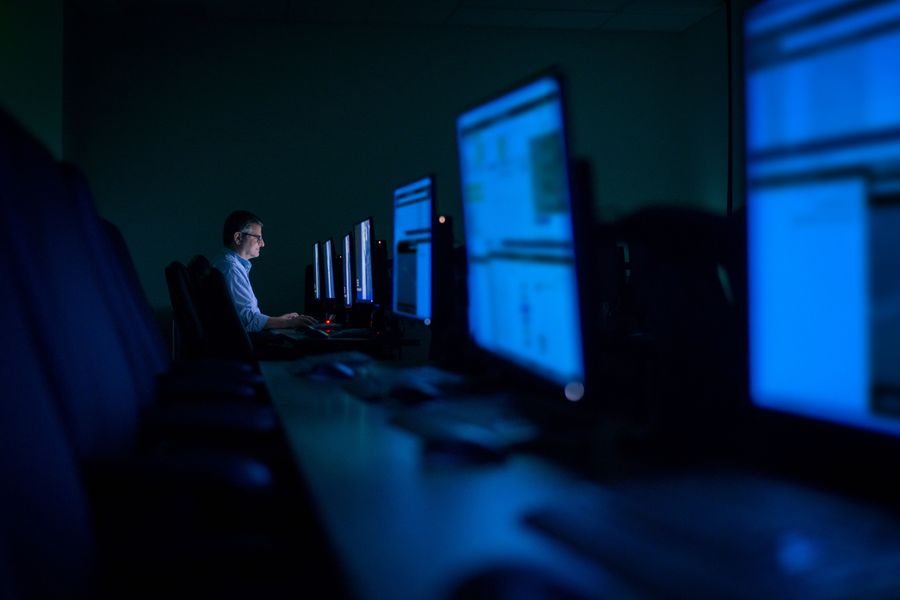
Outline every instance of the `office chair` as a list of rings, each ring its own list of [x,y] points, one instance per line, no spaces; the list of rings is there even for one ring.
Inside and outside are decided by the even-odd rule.
[[[204,255],[195,255],[189,261],[187,267],[189,278],[196,292],[198,312],[200,316],[201,324],[207,336],[209,347],[214,349],[214,355],[220,358],[243,360],[281,360],[297,358],[301,354],[290,338],[267,331],[248,333],[240,322],[222,273],[212,265]]]
[[[204,558],[225,560],[227,553],[214,551],[216,547],[230,548],[248,536],[234,530],[238,525],[258,537],[272,531],[266,523],[272,506],[270,469],[250,456],[224,455],[211,447],[187,451],[169,446],[142,447],[138,440],[142,417],[153,404],[152,371],[139,372],[139,344],[125,339],[128,327],[113,276],[114,267],[103,263],[102,247],[84,242],[95,231],[87,230],[64,178],[53,158],[8,116],[0,112],[0,216],[12,231],[27,232],[29,240],[0,258],[0,270],[7,285],[2,301],[5,314],[16,315],[4,338],[8,343],[2,366],[7,381],[15,382],[16,391],[1,408],[2,517],[11,519],[0,535],[5,560],[13,563],[18,593],[24,596],[88,596],[94,556],[86,512],[93,508],[94,532],[102,532],[105,556],[138,563],[156,552],[177,554],[179,541],[199,540],[209,547]],[[170,537],[156,538],[163,546],[146,545],[140,523],[151,521]]]
[[[740,343],[741,318],[732,284],[741,276],[734,271],[739,251],[734,248],[741,241],[730,238],[729,222],[720,216],[694,210],[671,208],[654,208],[638,212],[618,223],[619,234],[629,245],[630,275],[626,293],[636,332],[644,338],[652,372],[647,379],[663,382],[657,388],[666,390],[663,398],[657,391],[651,400],[660,422],[678,436],[691,437],[691,431],[717,414],[717,422],[734,423],[733,413],[741,408],[740,390],[744,360]],[[705,431],[693,437],[699,443],[709,442]],[[723,427],[717,434],[728,437],[727,428]]]
[[[195,359],[207,356],[209,354],[202,325],[192,297],[191,283],[187,268],[180,262],[174,261],[165,267],[165,275],[177,333],[176,356],[181,359]]]
[[[246,331],[240,321],[226,286],[223,274],[215,268],[207,268],[199,275],[195,288],[196,307],[205,335],[210,356],[219,358],[246,361],[255,364],[257,359],[254,348]],[[195,256],[194,265],[198,264]]]
[[[193,286],[197,286],[203,277],[204,277],[214,268],[206,256],[200,254],[196,254],[189,259],[186,267],[189,280]]]

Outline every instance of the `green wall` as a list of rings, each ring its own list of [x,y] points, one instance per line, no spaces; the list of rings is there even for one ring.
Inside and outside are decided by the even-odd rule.
[[[254,263],[253,280],[263,311],[275,314],[302,308],[303,272],[314,239],[341,235],[358,218],[374,216],[377,236],[389,239],[391,187],[432,171],[438,177],[439,210],[454,215],[458,239],[461,227],[453,119],[462,109],[554,63],[567,74],[573,154],[592,162],[597,217],[606,222],[653,204],[678,204],[725,212],[726,94],[724,17],[721,11],[683,34],[621,34],[573,31],[386,27],[366,28],[216,20],[125,19],[106,21],[75,16],[67,20],[66,91],[67,154],[87,171],[100,212],[121,228],[130,246],[151,304],[159,309],[169,305],[162,269],[172,260],[186,261],[194,253],[217,254],[223,216],[239,206],[258,213],[265,222],[266,249]]]
[[[0,105],[18,119],[59,158],[63,153],[63,0],[1,0],[0,5]]]

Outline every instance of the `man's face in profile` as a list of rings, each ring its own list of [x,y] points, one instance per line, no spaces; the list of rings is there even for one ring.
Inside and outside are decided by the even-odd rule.
[[[242,258],[249,259],[259,257],[261,248],[265,245],[262,236],[262,226],[258,224],[251,224],[245,227],[240,237],[240,241],[236,247],[236,251]]]

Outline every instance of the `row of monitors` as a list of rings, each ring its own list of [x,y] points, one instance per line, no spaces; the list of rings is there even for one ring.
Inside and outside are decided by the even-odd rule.
[[[371,217],[356,223],[351,231],[345,233],[340,242],[340,249],[336,248],[332,238],[314,242],[312,250],[313,257],[312,270],[312,293],[315,301],[330,304],[332,308],[337,308],[339,302],[347,309],[355,303],[371,303],[375,301],[374,284],[375,280],[372,241],[373,226]]]
[[[900,56],[900,2],[861,0],[766,0],[742,14],[745,64],[741,74],[745,95],[745,162],[748,251],[750,393],[757,406],[900,435],[900,276],[900,241],[893,223],[900,225],[900,92],[895,57]],[[561,398],[580,400],[601,388],[585,367],[585,325],[592,311],[582,297],[585,255],[578,224],[591,218],[572,196],[562,86],[559,78],[548,74],[507,91],[457,116],[456,127],[467,261],[468,325],[470,338],[486,355],[554,387]],[[433,179],[423,179],[394,191],[394,308],[398,313],[428,318]],[[352,254],[347,244],[355,243],[355,273],[367,273],[372,221],[362,221],[344,241],[344,257]],[[354,299],[370,300],[371,280],[357,276]]]
[[[432,230],[434,219],[434,178],[429,176],[397,188],[394,193],[394,256],[392,307],[395,314],[429,323],[431,318],[432,271]],[[315,300],[348,309],[355,303],[383,303],[387,298],[377,297],[376,289],[381,296],[386,296],[386,270],[378,263],[384,258],[379,256],[378,247],[383,241],[375,239],[372,217],[357,222],[342,238],[340,247],[336,248],[332,238],[313,243],[313,296]]]

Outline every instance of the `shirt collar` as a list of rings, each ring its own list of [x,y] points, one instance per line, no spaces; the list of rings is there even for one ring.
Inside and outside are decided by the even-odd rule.
[[[242,267],[248,274],[252,266],[249,260],[245,259],[232,250],[227,248],[226,253],[226,258],[230,258],[232,261],[236,261]]]

